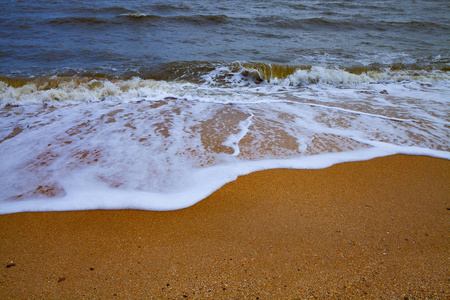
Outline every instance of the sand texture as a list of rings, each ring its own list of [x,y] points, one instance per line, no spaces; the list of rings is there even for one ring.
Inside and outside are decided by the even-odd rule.
[[[450,245],[450,161],[427,157],[396,155],[363,162],[347,163],[320,170],[271,170],[253,173],[228,184],[203,201],[187,209],[169,212],[134,211],[130,210],[32,213],[20,213],[0,216],[0,299],[103,299],[107,298],[176,299],[327,299],[450,299],[449,253]]]

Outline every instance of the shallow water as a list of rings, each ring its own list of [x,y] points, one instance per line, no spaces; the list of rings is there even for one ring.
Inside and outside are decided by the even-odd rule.
[[[0,43],[0,152],[2,156],[0,186],[0,213],[34,210],[61,210],[107,208],[176,209],[192,205],[237,176],[266,168],[322,168],[339,162],[359,160],[398,153],[450,158],[449,61],[449,4],[445,1],[261,1],[224,1],[217,3],[166,1],[126,1],[40,1],[39,5],[23,1],[2,3]]]

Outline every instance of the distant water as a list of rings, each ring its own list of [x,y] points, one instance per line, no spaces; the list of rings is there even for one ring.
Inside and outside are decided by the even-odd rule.
[[[404,0],[368,1],[292,1],[288,0],[272,1],[232,1],[177,1],[171,0],[151,1],[133,0],[127,1],[43,0],[39,1],[2,1],[0,5],[1,47],[0,73],[6,76],[21,76],[51,74],[96,73],[124,76],[138,75],[147,78],[168,77],[171,70],[166,64],[181,62],[215,62],[248,61],[278,63],[294,65],[312,65],[346,67],[388,67],[394,65],[404,65],[408,68],[443,69],[448,70],[449,50],[450,3],[446,0],[414,1]]]
[[[290,1],[233,1],[127,1],[44,0],[40,1],[0,1],[0,133],[0,213],[23,211],[109,208],[176,209],[194,204],[237,176],[257,170],[273,168],[321,168],[340,162],[366,159],[397,153],[427,155],[450,159],[450,2],[444,0],[428,1]]]

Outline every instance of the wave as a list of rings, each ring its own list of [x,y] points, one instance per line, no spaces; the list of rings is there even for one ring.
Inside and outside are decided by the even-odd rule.
[[[107,13],[118,14],[137,13],[137,11],[123,6],[114,6],[98,7],[94,7],[90,6],[88,7],[82,7],[77,10],[77,11],[85,13]],[[149,5],[148,7],[152,10],[168,11],[169,10],[187,10],[191,9],[187,6],[182,4],[178,5],[160,4],[162,5]]]
[[[164,17],[162,17],[157,15],[149,14],[138,12],[131,12],[129,13],[123,14],[118,17],[122,17],[136,19],[159,19]]]
[[[187,23],[197,25],[210,25],[227,23],[232,19],[226,15],[203,15],[203,14],[187,16],[179,15],[181,16],[163,16],[136,11],[128,10],[124,9],[125,12],[118,15],[112,18],[103,17],[67,17],[51,19],[48,23],[52,25],[70,25],[74,26],[81,25],[96,25],[103,24],[116,25],[133,24],[133,21],[149,21],[154,22],[158,21],[162,22],[183,23]],[[151,25],[156,25],[159,23],[148,23]]]
[[[397,65],[393,65],[382,68],[376,67],[359,67],[347,68],[315,66],[304,66],[286,65],[267,63],[253,62],[247,63],[237,62],[228,70],[229,74],[226,74],[226,69],[221,69],[221,72],[217,72],[217,78],[232,78],[234,82],[254,83],[258,84],[263,82],[273,84],[287,86],[302,86],[314,84],[326,84],[336,86],[353,86],[366,83],[389,82],[418,81],[423,82],[450,82],[450,75],[447,68],[440,70],[419,68],[418,66]]]
[[[189,6],[187,6],[183,4],[175,5],[165,4],[162,4],[158,5],[151,6],[154,7],[155,9],[162,10],[190,10]]]
[[[133,10],[120,6],[112,6],[110,7],[100,8],[99,11],[102,12],[120,13],[134,12],[133,11]]]
[[[166,17],[138,12],[129,13],[119,16],[124,17],[132,19],[157,19],[165,21],[185,23],[190,23],[200,25],[205,24],[224,23],[228,21],[229,17],[225,15],[204,15],[182,16],[174,16]]]
[[[73,12],[85,14],[102,14],[106,13],[117,14],[123,14],[127,13],[134,12],[134,10],[126,8],[127,7],[121,6],[110,6],[100,7],[102,6],[96,7],[92,7],[92,5],[88,6],[83,6],[78,8],[74,8]]]
[[[284,16],[271,16],[252,19],[248,18],[236,18],[221,14],[207,14],[187,15],[167,16],[131,10],[120,7],[113,7],[109,10],[120,14],[110,17],[67,17],[52,19],[48,22],[53,25],[76,25],[80,24],[95,25],[101,24],[122,25],[134,21],[142,22],[143,20],[155,22],[151,25],[157,25],[156,21],[160,22],[183,23],[198,25],[206,25],[221,24],[233,22],[239,22],[243,26],[249,23],[256,23],[256,26],[265,28],[269,26],[274,28],[312,30],[360,30],[389,31],[393,30],[412,31],[410,30],[441,33],[449,29],[448,25],[432,22],[421,22],[417,21],[405,22],[370,22],[367,20],[359,20],[358,18],[337,20],[324,17],[297,19]]]
[[[228,22],[229,18],[228,16],[221,14],[223,15],[201,15],[191,16],[181,17],[177,17],[177,19],[191,23],[193,23],[201,25],[207,23],[215,23],[219,24],[220,23],[224,23]]]
[[[412,29],[429,28],[436,28],[446,30],[450,29],[449,28],[449,27],[442,24],[441,24],[430,22],[429,22],[409,21],[411,22],[384,22],[381,24],[385,24],[389,26],[400,26]]]
[[[220,24],[229,22],[229,17],[225,15],[205,15],[183,16],[172,16],[168,17],[134,11],[128,11],[113,18],[87,17],[70,17],[58,18],[50,20],[48,24],[55,25],[68,25],[72,26],[87,25],[89,26],[94,25],[120,25],[133,24],[136,22],[149,21],[148,25],[158,25],[157,21],[164,22],[181,23],[185,23],[197,25],[209,25]]]
[[[136,101],[146,99],[153,99],[158,100],[168,97],[172,97],[174,93],[179,95],[182,91],[182,85],[170,84],[164,81],[159,81],[147,79],[134,78],[125,80],[121,79],[115,79],[84,77],[67,77],[51,76],[28,79],[2,78],[0,81],[0,101],[1,105],[16,105],[46,103],[69,103],[92,102],[98,102],[106,100],[113,100],[123,102]]]
[[[255,19],[260,25],[265,27],[269,25],[274,27],[286,29],[307,29],[311,27],[315,29],[322,27],[337,29],[337,28],[341,29],[344,27],[351,28],[357,25],[353,23],[348,21],[335,21],[329,20],[325,18],[315,18],[297,19],[289,18],[285,16],[272,16],[268,17],[264,17]]]
[[[50,21],[49,20],[49,24],[56,25],[76,25],[81,24],[90,25],[107,24],[112,22],[110,20],[96,17],[66,17],[64,18],[57,18]]]
[[[428,30],[441,32],[442,30],[446,30],[450,29],[446,25],[432,22],[420,22],[416,21],[406,22],[393,22],[383,21],[371,22],[365,19],[363,20],[356,18],[338,20],[324,17],[308,18],[299,19],[289,18],[285,16],[272,16],[268,17],[257,18],[256,21],[262,26],[271,26],[286,29],[314,29],[341,30],[345,29],[350,30],[356,30],[363,29],[368,30],[385,31],[394,29],[409,30]]]
[[[364,87],[370,84],[390,84],[412,82],[429,85],[450,82],[450,70],[420,68],[416,66],[396,65],[381,68],[373,66],[348,68],[325,66],[305,66],[287,65],[257,62],[245,62],[223,63],[178,62],[159,66],[159,68],[145,69],[127,76],[118,77],[106,74],[85,71],[71,76],[61,74],[57,75],[28,78],[0,77],[0,105],[14,104],[49,103],[64,103],[97,102],[107,100],[125,102],[145,100],[158,100],[168,97],[180,99],[186,98],[195,99],[202,98],[215,88],[257,87],[262,85],[288,87],[304,87],[316,85],[326,85],[339,88],[346,87]],[[244,89],[239,93],[246,93]]]

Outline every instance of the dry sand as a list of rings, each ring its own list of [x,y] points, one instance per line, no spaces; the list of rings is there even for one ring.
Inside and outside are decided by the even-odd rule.
[[[426,157],[396,155],[364,162],[340,164],[323,170],[272,170],[253,173],[227,185],[193,207],[173,212],[126,211],[100,211],[23,213],[0,216],[0,298],[43,299],[95,298],[216,299],[293,299],[297,298],[342,299],[376,298],[391,299],[450,299],[449,257],[450,241],[450,161]]]

